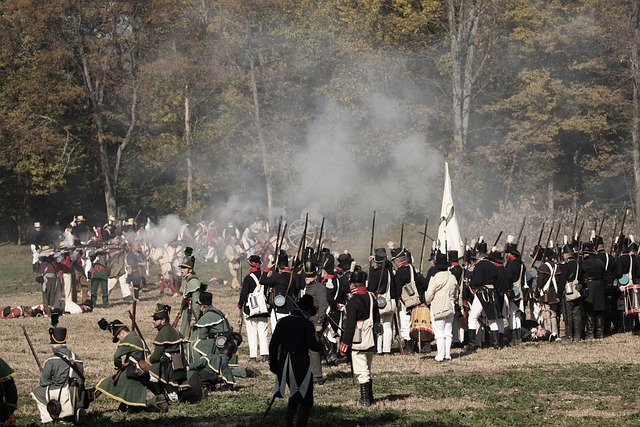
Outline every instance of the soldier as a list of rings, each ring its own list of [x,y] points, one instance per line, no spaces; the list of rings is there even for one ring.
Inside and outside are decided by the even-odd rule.
[[[469,286],[473,295],[473,301],[471,304],[468,315],[468,334],[467,343],[470,350],[473,351],[477,348],[476,336],[480,323],[479,319],[483,312],[487,316],[492,341],[495,348],[499,347],[499,330],[498,321],[501,315],[498,297],[495,287],[500,275],[498,268],[489,258],[487,252],[487,244],[480,238],[476,248],[478,260],[474,266]]]
[[[39,274],[39,254],[41,246],[45,244],[45,235],[41,228],[41,222],[34,222],[33,229],[30,229],[27,233],[27,240],[30,245],[30,247],[32,254],[32,268],[34,274]]]
[[[85,272],[84,263],[84,251],[80,248],[76,248],[69,254],[72,262],[72,270],[71,274],[72,284],[71,288],[72,290],[72,298],[74,302],[78,302],[77,295],[78,288],[81,292],[80,303],[85,303],[89,300],[90,302],[90,296],[87,277]]]
[[[298,293],[297,282],[292,275],[289,265],[288,255],[285,251],[281,251],[277,258],[277,268],[273,270],[273,262],[270,260],[267,270],[267,276],[262,278],[261,283],[267,287],[267,294],[272,304],[276,298],[283,298],[283,304],[278,306],[274,304],[271,313],[271,330],[274,331],[277,323],[280,319],[288,315],[292,311],[294,298]]]
[[[298,414],[297,426],[306,426],[309,418],[314,401],[313,396],[313,384],[309,355],[313,352],[318,352],[322,350],[322,344],[318,341],[314,324],[309,320],[309,316],[314,316],[316,312],[316,306],[311,295],[305,295],[297,303],[289,316],[282,318],[278,323],[272,336],[269,348],[270,362],[270,371],[277,375],[275,397],[283,398],[288,384],[290,390],[290,394],[285,414],[285,426],[293,426],[294,415]]]
[[[90,233],[89,227],[86,225],[84,215],[77,215],[71,223],[70,225],[72,226],[71,233],[74,239],[73,245],[78,246],[89,241],[89,237]]]
[[[72,261],[69,250],[63,240],[59,244],[59,251],[55,253],[54,257],[58,267],[58,275],[63,285],[63,297],[65,301],[72,301],[77,298],[72,297]]]
[[[393,322],[396,311],[396,301],[399,297],[396,293],[396,289],[393,285],[392,277],[393,267],[387,256],[385,248],[377,248],[374,252],[373,261],[369,269],[369,277],[367,291],[373,293],[378,298],[384,298],[385,302],[385,313],[380,313],[380,321],[382,325],[382,336],[378,337],[377,342],[377,355],[391,355],[391,346],[393,338]]]
[[[603,263],[597,256],[592,244],[590,243],[585,243],[582,248],[583,258],[580,271],[581,275],[579,280],[583,287],[583,304],[586,317],[586,330],[585,337],[588,339],[600,339],[604,337],[604,321],[605,303],[604,280],[605,268]],[[630,247],[629,250],[636,250]]]
[[[140,289],[144,287],[146,271],[146,257],[144,253],[141,249],[139,241],[133,241],[129,250],[126,256],[127,274],[128,272],[127,282],[131,284],[134,292],[133,297],[139,302],[139,297]]]
[[[613,256],[605,252],[603,237],[595,235],[594,230],[592,240],[596,252],[596,256],[602,261],[605,266],[605,274],[604,278],[605,284],[605,300],[606,300],[604,333],[608,335],[622,331],[623,311],[618,309],[617,302],[619,298],[619,290],[614,286],[615,274],[615,260]]]
[[[42,283],[43,300],[43,304],[54,307],[60,307],[63,294],[63,289],[60,281],[58,278],[58,266],[55,260],[55,254],[49,246],[46,245],[41,248],[39,255],[39,265]]]
[[[320,274],[320,282],[325,286],[327,295],[327,303],[329,307],[329,311],[326,319],[328,324],[325,328],[322,337],[322,341],[325,347],[325,357],[329,365],[335,365],[338,358],[338,354],[337,341],[340,335],[339,333],[342,323],[342,315],[347,298],[348,293],[348,289],[341,289],[335,270],[335,258],[328,248],[323,248],[319,258],[319,263],[321,267]]]
[[[505,247],[505,274],[507,287],[508,317],[510,333],[510,344],[517,345],[522,343],[522,337],[521,322],[524,311],[524,305],[522,296],[525,283],[525,275],[526,269],[522,261],[520,252],[518,249],[513,236],[508,236],[507,244]]]
[[[108,254],[102,247],[91,249],[88,255],[92,263],[91,276],[91,300],[94,307],[97,303],[98,289],[101,289],[102,295],[102,305],[106,307],[109,303],[108,280],[107,264]]]
[[[102,226],[101,235],[103,242],[109,243],[112,239],[116,237],[115,222],[115,216],[111,215],[108,218],[108,222]]]
[[[327,309],[328,308],[326,287],[317,281],[317,276],[318,272],[314,260],[308,260],[304,262],[303,271],[305,278],[305,295],[309,295],[313,298],[313,302],[316,308],[316,314],[309,318],[314,324],[315,330],[319,335],[323,333]],[[321,352],[310,350],[309,356],[313,375],[313,380],[315,384],[324,384],[325,381],[323,377],[321,361]]]
[[[580,341],[582,336],[583,327],[582,314],[582,300],[580,292],[579,278],[580,274],[580,267],[575,258],[574,247],[566,243],[562,248],[563,263],[560,264],[561,276],[565,279],[564,292],[562,293],[564,307],[563,311],[565,322],[565,333],[568,340],[575,341]]]
[[[262,363],[268,361],[268,347],[269,311],[266,306],[266,287],[260,281],[262,277],[261,264],[261,258],[257,255],[251,255],[248,260],[250,270],[243,280],[239,300],[237,305],[244,319],[249,346],[249,358],[250,362],[256,362],[258,354],[258,343],[260,347],[260,354]],[[252,315],[249,304],[254,304],[259,309],[258,298],[265,302],[263,307],[265,311]]]
[[[123,239],[119,243],[114,238],[114,244],[105,246],[108,253],[107,263],[108,283],[108,288],[109,294],[115,287],[117,283],[120,288],[123,300],[127,301],[132,298],[130,288],[127,280],[126,259],[127,249],[125,240]]]
[[[403,298],[402,293],[404,287],[408,285],[413,284],[412,292],[416,292],[421,296],[420,300],[423,300],[424,293],[427,287],[426,281],[424,277],[416,272],[414,266],[409,263],[406,250],[403,246],[402,248],[395,248],[391,250],[392,260],[395,263],[396,269],[394,277],[395,294],[399,299],[395,302],[399,308],[399,317],[401,333],[405,343],[405,354],[411,354],[416,352],[416,343],[412,341],[410,335],[412,306],[408,306],[408,302]]]
[[[15,371],[0,357],[0,425],[7,427],[14,426],[16,425],[14,412],[16,411],[18,402],[18,394],[14,379],[15,375]]]
[[[627,316],[625,312],[625,286],[629,284],[637,283],[640,276],[640,270],[638,267],[636,256],[637,244],[633,243],[624,237],[618,244],[622,253],[617,257],[615,265],[615,278],[618,284],[618,297],[617,304],[618,310],[623,313],[623,319],[622,326],[625,331],[631,331],[638,328],[638,316]]]
[[[556,256],[555,252],[553,248],[546,248],[539,251],[539,257],[542,262],[537,269],[536,288],[538,295],[538,302],[540,306],[543,327],[551,333],[549,340],[554,342],[559,336],[559,324],[558,320],[560,313],[560,297],[562,296],[558,281],[561,273],[555,260]]]
[[[225,256],[228,262],[229,271],[232,277],[231,285],[233,289],[240,289],[240,283],[238,277],[238,272],[240,268],[240,263],[242,259],[246,256],[244,249],[237,243],[237,239],[233,234],[227,238],[228,244],[225,250]]]
[[[191,358],[189,369],[199,371],[200,381],[210,390],[222,381],[228,388],[235,384],[234,374],[229,364],[233,357],[237,363],[236,349],[243,339],[236,334],[232,336],[232,329],[223,312],[212,305],[212,294],[208,292],[201,292],[199,301],[200,309],[203,314],[195,325],[194,333],[195,337],[191,344]]]
[[[62,327],[50,327],[49,332],[53,355],[45,361],[38,386],[32,391],[31,396],[35,401],[43,424],[50,423],[58,419],[72,418],[76,423],[80,423],[86,415],[87,404],[78,400],[80,396],[76,389],[84,389],[84,369],[82,359],[67,348],[67,329]]]
[[[182,335],[169,323],[169,316],[171,308],[169,305],[157,304],[156,310],[152,316],[153,323],[158,332],[153,342],[155,347],[153,352],[149,358],[150,368],[149,372],[150,376],[150,388],[158,394],[161,390],[164,391],[170,402],[175,403],[179,398],[177,393],[181,385],[186,379],[187,363],[183,349],[184,339]]]
[[[103,319],[99,324],[102,329],[107,329],[113,334],[113,342],[118,344],[114,356],[113,363],[116,373],[100,380],[96,386],[96,390],[120,403],[119,410],[124,411],[134,411],[139,408],[152,412],[168,412],[168,405],[165,397],[158,388],[154,397],[147,399],[147,387],[149,383],[149,364],[145,358],[145,345],[136,331],[130,332],[129,328],[119,320],[115,320],[110,323]]]
[[[360,388],[360,398],[357,405],[367,407],[373,405],[373,396],[372,385],[373,381],[372,362],[377,346],[377,330],[376,326],[380,321],[377,302],[373,293],[367,291],[366,284],[367,274],[361,270],[355,270],[350,279],[350,291],[352,296],[347,304],[345,327],[342,341],[340,347],[340,354],[345,355],[350,349],[354,377],[357,377]]]
[[[184,261],[180,264],[181,272],[184,281],[184,285],[180,331],[183,336],[189,339],[191,330],[201,315],[199,301],[202,284],[194,271],[195,257],[191,255],[191,248],[187,247],[185,250],[185,256]]]

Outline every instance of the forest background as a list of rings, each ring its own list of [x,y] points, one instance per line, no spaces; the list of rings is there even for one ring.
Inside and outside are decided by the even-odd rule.
[[[638,141],[638,1],[617,0],[335,0],[323,2],[307,0],[153,0],[109,1],[83,0],[5,0],[0,7],[0,241],[23,242],[27,227],[34,221],[65,223],[81,213],[94,225],[103,224],[109,215],[159,218],[172,213],[186,220],[225,219],[235,210],[266,213],[273,225],[280,214],[294,219],[311,210],[345,231],[369,222],[374,208],[389,222],[404,220],[423,223],[425,217],[439,217],[445,156],[450,163],[459,222],[467,235],[512,217],[511,230],[517,231],[523,216],[549,218],[581,212],[582,219],[628,214],[628,225],[637,216],[640,187],[640,145]]]

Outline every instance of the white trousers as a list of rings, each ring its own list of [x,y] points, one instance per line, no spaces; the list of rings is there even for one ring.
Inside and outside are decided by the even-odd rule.
[[[404,303],[400,302],[399,318],[401,335],[404,340],[411,340],[410,334],[411,322],[411,312],[407,313]]]
[[[116,284],[120,285],[121,292],[122,294],[122,298],[125,298],[131,296],[131,291],[129,286],[126,280],[127,275],[124,274],[116,278],[108,278],[108,293],[111,294],[111,291],[115,288]]]
[[[258,354],[258,344],[260,351],[259,353],[261,356],[269,354],[268,345],[269,347],[268,333],[269,325],[269,321],[268,317],[260,317],[250,318],[244,313],[244,317],[249,348],[249,358],[256,358]]]
[[[290,314],[282,313],[278,313],[277,314],[275,310],[271,310],[271,328],[272,334],[274,331],[278,321],[284,317],[288,316]]]
[[[357,379],[360,384],[368,383],[372,378],[372,364],[374,353],[370,352],[352,350],[352,359],[353,371],[354,375]]]
[[[379,336],[377,342],[377,353],[391,353],[391,348],[393,337],[393,321],[394,313],[388,313],[380,316],[380,320],[383,326],[383,332],[382,336]]]
[[[435,319],[432,311],[431,316],[431,321],[432,327],[436,341],[437,349],[437,354],[435,358],[436,361],[441,361],[446,358],[447,359],[451,358],[450,352],[453,334],[453,323],[454,313],[452,313],[445,318]]]
[[[72,273],[63,273],[64,293],[66,302],[67,301],[72,301]]]
[[[468,318],[468,329],[477,331],[479,324],[479,319],[482,314],[482,304],[479,298],[475,297],[469,311]],[[497,331],[499,330],[499,324],[504,322],[498,322],[499,318],[494,320],[489,320],[488,325],[490,330]]]

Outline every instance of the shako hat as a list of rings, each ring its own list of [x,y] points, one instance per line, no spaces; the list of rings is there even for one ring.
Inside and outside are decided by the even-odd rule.
[[[345,271],[350,269],[353,259],[351,255],[347,252],[345,251],[344,253],[340,254],[337,258],[338,263],[338,267]]]
[[[211,306],[212,304],[212,293],[204,291],[200,292],[199,303],[202,305]]]
[[[322,265],[322,269],[329,274],[334,274],[335,264],[335,259],[334,255],[329,252],[328,252],[324,255]]]
[[[491,251],[488,255],[488,259],[493,262],[498,263],[503,263],[504,261],[500,252],[496,251]]]
[[[397,259],[405,256],[405,251],[404,247],[400,247],[402,248],[395,248],[391,249],[391,254],[392,260],[396,260]]]
[[[61,327],[49,327],[50,343],[53,344],[66,344],[67,340],[68,333],[67,328]]]
[[[187,246],[184,251],[185,257],[183,261],[180,265],[180,268],[185,268],[194,269],[195,262],[195,258],[196,257],[192,256],[193,250],[192,248]]]
[[[113,343],[119,342],[118,341],[117,336],[121,331],[126,330],[124,331],[129,331],[129,328],[121,321],[117,319],[109,323],[109,329],[112,334],[112,339]]]
[[[360,269],[356,269],[351,275],[349,281],[351,283],[355,285],[356,286],[364,286],[365,283],[367,278],[367,274],[362,270]]]
[[[261,263],[261,259],[260,256],[256,255],[251,255],[248,259],[247,261],[248,263],[257,267],[260,267]]]
[[[312,259],[311,259],[304,261],[303,268],[303,272],[306,278],[307,277],[315,277],[317,274],[317,269],[315,263]]]
[[[289,261],[287,252],[286,251],[281,249],[278,256],[278,266],[281,267],[286,267],[289,265]]]
[[[585,242],[582,246],[582,252],[588,254],[592,254],[596,253],[593,245],[591,242]]]
[[[449,250],[447,253],[447,258],[450,263],[453,262],[458,262],[459,259],[459,255],[457,250]]]
[[[169,320],[169,315],[171,310],[171,306],[165,304],[157,303],[157,306],[155,311],[152,315],[153,320],[157,320],[162,319]]]
[[[480,236],[480,237],[475,247],[477,253],[483,253],[483,254],[488,252],[488,249],[487,244],[484,240],[483,236]]]
[[[438,270],[446,270],[448,267],[447,255],[439,252],[436,255],[435,261],[435,265]]]

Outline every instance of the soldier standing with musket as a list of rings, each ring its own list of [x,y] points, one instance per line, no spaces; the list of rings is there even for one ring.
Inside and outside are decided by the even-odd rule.
[[[180,333],[189,340],[191,330],[201,315],[199,301],[202,283],[194,271],[195,258],[192,254],[192,249],[188,247],[184,250],[185,256],[183,263],[180,264],[181,272],[184,282],[183,298],[180,315],[181,319],[180,328]]]
[[[537,269],[536,288],[538,296],[538,302],[541,308],[542,324],[550,333],[550,341],[553,341],[559,337],[559,324],[558,320],[560,312],[560,297],[562,296],[558,284],[558,279],[561,274],[556,262],[556,255],[554,249],[548,247],[538,252],[541,263]]]
[[[602,261],[605,266],[605,273],[604,277],[605,285],[605,296],[606,302],[604,331],[605,335],[622,331],[623,312],[618,309],[617,302],[619,298],[619,290],[614,286],[616,263],[614,257],[610,254],[606,253],[602,236],[595,235],[592,240],[596,252],[596,256]],[[610,327],[613,323],[613,328]]]
[[[344,355],[351,350],[351,355],[353,374],[357,377],[360,388],[360,398],[357,405],[367,407],[373,405],[373,396],[372,385],[373,381],[372,368],[372,362],[377,347],[376,343],[377,339],[376,326],[380,320],[376,298],[373,293],[367,291],[366,284],[367,274],[361,270],[355,270],[350,279],[350,291],[352,296],[347,304],[345,328],[339,352]]]
[[[393,284],[392,277],[393,267],[387,257],[385,248],[377,248],[372,260],[373,262],[369,270],[369,278],[367,291],[374,293],[374,295],[383,297],[391,308],[387,308],[386,313],[380,315],[380,320],[383,332],[381,337],[378,337],[377,344],[377,355],[391,355],[391,346],[393,338],[393,322],[396,311],[396,300],[400,299],[396,292],[395,286],[389,286]]]
[[[563,312],[565,323],[565,332],[566,338],[572,341],[580,341],[582,336],[583,328],[582,308],[581,286],[575,284],[579,284],[580,270],[580,266],[575,258],[575,253],[572,245],[566,244],[562,248],[562,252],[563,262],[559,266],[564,283],[564,292],[561,293],[563,302]]]
[[[639,246],[621,234],[617,244],[618,250],[622,254],[617,257],[615,265],[615,278],[618,284],[619,296],[617,303],[617,307],[622,313],[623,320],[621,327],[626,331],[637,330],[638,326],[638,316],[626,316],[625,309],[625,298],[624,291],[625,285],[630,284],[637,283],[640,276],[636,258],[636,252]],[[622,278],[626,275],[626,281]],[[627,283],[622,284],[623,280]]]
[[[480,324],[479,320],[484,310],[489,324],[491,338],[494,348],[499,348],[499,330],[498,323],[501,314],[496,287],[500,274],[497,267],[487,255],[487,243],[480,239],[476,246],[477,256],[479,259],[474,266],[469,286],[473,295],[473,301],[471,304],[468,316],[468,334],[467,343],[469,350],[473,351],[477,350],[476,335]]]
[[[310,319],[314,325],[316,333],[320,335],[324,330],[326,314],[328,306],[327,299],[326,287],[317,281],[317,274],[318,272],[312,255],[304,262],[303,271],[305,278],[305,295],[312,296],[316,310],[316,314],[310,317]],[[321,361],[321,352],[310,350],[309,354],[312,374],[313,372],[313,383],[323,385],[325,381],[323,377]]]
[[[523,295],[523,290],[525,286],[525,266],[521,259],[521,255],[516,243],[510,238],[514,236],[508,236],[508,242],[505,248],[505,270],[506,282],[508,286],[507,294],[508,300],[508,310],[509,326],[511,335],[510,344],[517,345],[522,343],[521,316],[524,312]]]
[[[583,287],[584,303],[584,308],[587,320],[585,337],[588,339],[598,339],[603,338],[604,334],[605,291],[604,290],[604,274],[605,270],[603,262],[598,258],[592,244],[586,243],[582,247],[583,261],[581,265],[581,271],[580,282]]]
[[[411,317],[411,307],[407,307],[401,296],[403,287],[411,282],[415,283],[416,290],[420,296],[420,300],[424,301],[424,293],[428,285],[424,277],[416,272],[414,266],[410,264],[404,247],[391,249],[392,260],[395,264],[396,268],[394,279],[395,294],[399,298],[396,303],[399,308],[399,316],[401,333],[405,343],[404,347],[406,354],[416,353],[417,345],[410,337]]]

